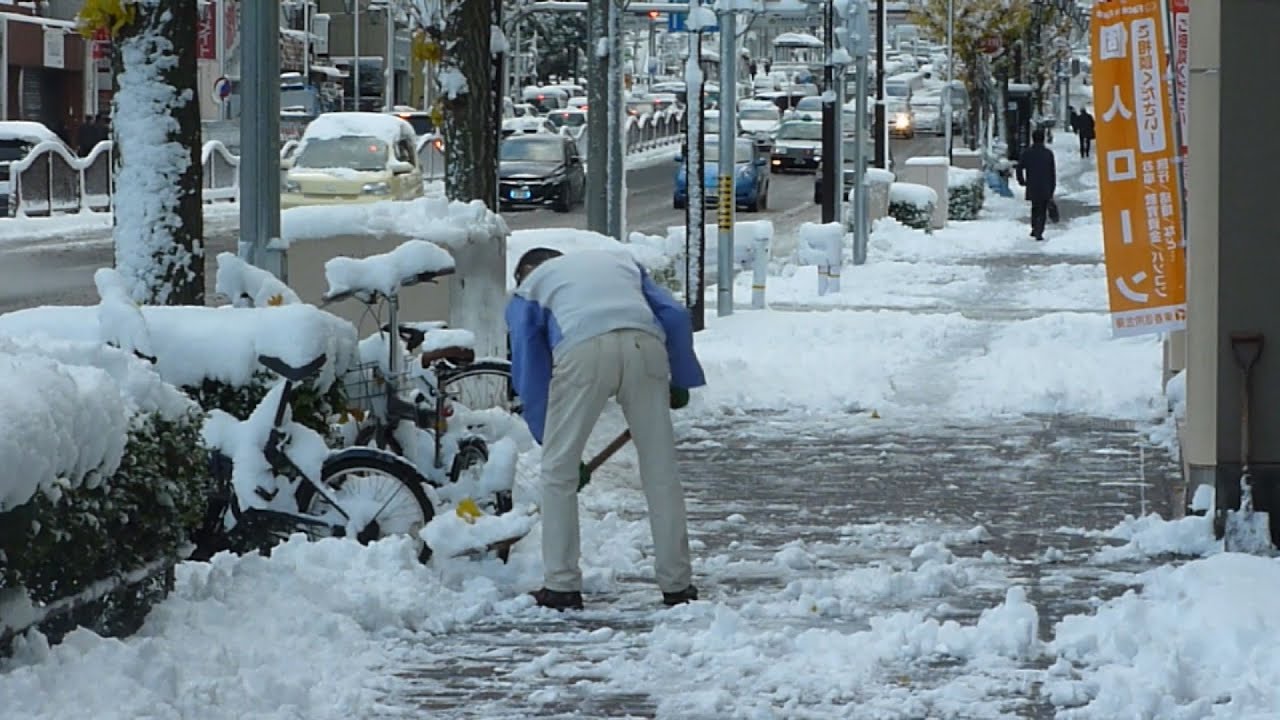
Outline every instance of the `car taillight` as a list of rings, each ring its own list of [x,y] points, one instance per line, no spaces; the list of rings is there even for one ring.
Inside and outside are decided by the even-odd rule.
[[[444,144],[442,138],[437,138],[432,141],[433,146],[438,152],[443,152],[443,146]]]

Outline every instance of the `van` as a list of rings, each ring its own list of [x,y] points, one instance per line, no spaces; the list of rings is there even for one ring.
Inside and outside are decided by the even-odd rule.
[[[892,76],[886,79],[885,83],[886,87],[886,95],[892,95],[896,97],[900,97],[904,96],[909,97],[924,88],[924,82],[925,78],[923,73],[915,72],[909,72]],[[888,90],[890,86],[905,87],[906,91],[905,93],[896,92],[892,93]]]
[[[417,135],[409,123],[393,114],[369,112],[337,112],[321,114],[306,127],[296,152],[282,163],[285,173],[281,197],[281,208],[311,205],[372,202],[386,200],[409,200],[423,196],[423,180],[419,157],[416,149]]]
[[[540,114],[545,114],[554,110],[564,109],[568,105],[569,92],[560,87],[554,86],[539,87],[534,85],[523,89],[522,94],[523,101],[537,108]]]

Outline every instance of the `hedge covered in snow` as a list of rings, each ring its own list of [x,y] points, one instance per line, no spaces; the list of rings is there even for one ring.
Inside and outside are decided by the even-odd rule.
[[[929,186],[895,181],[890,187],[889,206],[889,216],[909,227],[930,231],[933,213],[938,201],[937,193]]]
[[[984,174],[981,170],[950,167],[948,175],[948,219],[962,221],[976,220],[984,202],[986,183]]]
[[[329,431],[329,417],[343,406],[341,383],[334,382],[356,361],[356,330],[349,322],[307,304],[257,308],[144,306],[139,309],[151,353],[156,359],[156,370],[164,381],[185,391],[205,410],[220,409],[246,419],[277,378],[258,363],[258,355],[277,356],[292,364],[303,365],[323,352],[329,359],[316,379],[296,392],[294,419],[325,434]],[[117,323],[103,324],[101,306],[43,306],[0,315],[0,337],[48,337],[85,342],[103,342],[118,334]]]
[[[0,387],[7,400],[0,408],[0,515],[0,635],[40,618],[36,607],[87,592],[155,562],[178,557],[190,531],[202,519],[207,495],[207,460],[200,447],[199,430],[204,416],[198,406],[133,354],[98,342],[0,337]],[[79,624],[107,633],[131,629],[148,605],[138,599],[138,584],[125,582],[128,591],[84,604],[48,631],[56,635]]]

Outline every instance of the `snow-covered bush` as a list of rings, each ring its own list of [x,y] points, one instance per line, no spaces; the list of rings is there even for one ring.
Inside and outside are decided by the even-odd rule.
[[[986,183],[984,174],[981,170],[950,167],[948,175],[948,219],[962,221],[976,220],[985,199],[985,189]]]
[[[7,400],[0,408],[0,461],[6,469],[0,477],[0,631],[22,627],[35,618],[33,607],[81,594],[88,595],[79,610],[44,628],[56,635],[77,625],[87,625],[100,632],[127,631],[146,612],[148,588],[125,581],[125,590],[98,599],[100,584],[178,556],[202,518],[209,493],[207,463],[198,434],[203,415],[197,406],[134,354],[95,342],[0,338],[0,384]]]
[[[156,361],[155,369],[164,381],[182,389],[206,410],[219,409],[246,419],[277,378],[258,363],[259,355],[278,356],[290,364],[303,365],[322,353],[329,359],[318,376],[296,390],[293,418],[312,429],[328,433],[330,416],[344,407],[341,384],[336,382],[356,360],[356,330],[349,322],[309,305],[300,304],[261,308],[144,306],[140,310]],[[0,315],[0,337],[49,337],[102,344],[115,331],[100,322],[100,306],[44,306]]]
[[[889,216],[910,227],[930,231],[933,213],[938,201],[937,193],[928,186],[910,183],[894,182],[890,188],[889,205]]]

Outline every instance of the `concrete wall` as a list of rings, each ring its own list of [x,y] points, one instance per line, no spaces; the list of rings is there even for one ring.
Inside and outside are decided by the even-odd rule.
[[[344,235],[321,239],[298,240],[290,248],[288,254],[288,270],[289,284],[304,302],[320,305],[327,286],[323,268],[325,260],[340,255],[359,258],[390,251],[411,238],[395,235],[381,237]],[[450,294],[447,279],[433,285],[420,285],[404,288],[400,296],[400,319],[406,321],[449,320]],[[377,327],[372,317],[365,312],[365,306],[353,298],[329,306],[325,309],[356,324],[362,337],[375,332]],[[387,319],[384,308],[381,322],[385,323]]]

